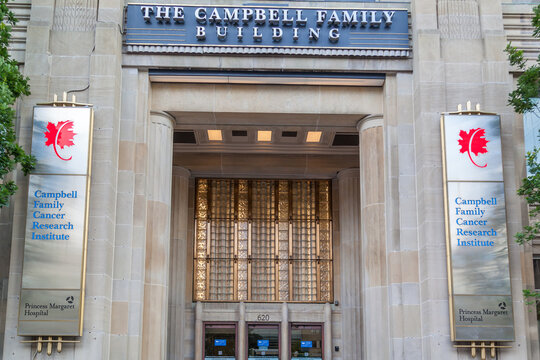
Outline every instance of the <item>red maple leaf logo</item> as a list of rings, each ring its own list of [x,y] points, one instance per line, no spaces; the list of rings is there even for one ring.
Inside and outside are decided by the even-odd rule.
[[[62,160],[67,161],[72,159],[72,155],[68,158],[64,158],[59,154],[57,150],[57,145],[61,148],[73,146],[74,144],[73,137],[77,134],[73,132],[73,121],[68,120],[66,121],[59,121],[56,125],[52,122],[48,122],[47,126],[47,130],[44,134],[47,140],[44,145],[48,146],[53,145],[54,153]]]
[[[487,153],[488,151],[486,147],[489,141],[485,137],[485,129],[479,128],[475,129],[471,129],[467,132],[461,129],[459,135],[462,138],[457,141],[461,147],[459,152],[463,153],[467,152],[468,155],[472,163],[476,166],[484,169],[487,165],[487,163],[481,166],[476,163],[472,158],[471,153],[472,153],[476,156]]]

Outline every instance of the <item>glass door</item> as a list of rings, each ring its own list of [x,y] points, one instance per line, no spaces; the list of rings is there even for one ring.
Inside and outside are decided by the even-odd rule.
[[[279,324],[248,324],[248,360],[262,359],[269,360],[279,360],[279,351],[280,339],[279,335],[280,333]]]
[[[208,323],[204,323],[204,360],[236,360],[236,324]]]
[[[319,360],[323,359],[322,355],[323,351],[322,347],[323,339],[323,335],[322,324],[296,324],[292,323],[290,330],[290,342],[291,360],[302,360],[306,359]]]

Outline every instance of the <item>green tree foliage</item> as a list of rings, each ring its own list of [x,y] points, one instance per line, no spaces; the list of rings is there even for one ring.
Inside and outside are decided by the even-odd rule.
[[[19,70],[17,62],[9,57],[8,48],[12,27],[17,21],[12,11],[10,11],[7,5],[7,0],[0,0],[0,15],[3,21],[0,24],[0,207],[4,206],[8,203],[10,196],[14,194],[17,189],[14,181],[8,181],[4,178],[10,173],[20,164],[25,175],[34,168],[34,159],[25,153],[23,149],[16,143],[16,136],[14,128],[14,123],[15,111],[13,106],[18,97],[22,95],[30,95],[27,79],[23,77]]]
[[[515,48],[509,43],[506,48],[511,66],[512,65],[523,71],[518,80],[516,89],[509,94],[509,104],[513,107],[516,112],[521,114],[532,111],[536,106],[535,99],[539,97],[540,81],[540,55],[535,64],[527,66],[527,62],[523,55],[523,51]],[[540,5],[533,8],[534,15],[532,20],[532,24],[534,28],[533,33],[533,37],[540,39]]]
[[[508,44],[506,50],[508,54],[511,65],[518,67],[522,73],[518,78],[516,90],[512,91],[509,95],[508,103],[513,107],[516,112],[521,114],[539,109],[537,100],[540,96],[540,54],[535,64],[528,65],[523,55],[523,51],[517,49]],[[540,211],[540,165],[538,157],[540,149],[536,148],[526,154],[526,158],[528,170],[528,175],[522,182],[522,186],[517,190],[518,195],[524,196],[528,205],[530,221],[528,225],[515,235],[516,241],[520,244],[525,244],[540,236],[540,223],[539,219]],[[532,290],[526,289],[522,291],[528,305],[536,305],[540,304],[540,292]],[[533,8],[534,14],[532,21],[534,38],[540,39],[540,5]]]
[[[538,160],[538,157],[540,149],[536,148],[527,153],[526,157],[528,169],[528,176],[522,180],[522,184],[517,191],[518,195],[524,196],[529,208],[529,215],[531,219],[530,224],[524,227],[523,230],[515,235],[517,242],[522,245],[530,242],[534,239],[539,237],[540,233],[540,221],[537,220],[540,213],[540,164]]]

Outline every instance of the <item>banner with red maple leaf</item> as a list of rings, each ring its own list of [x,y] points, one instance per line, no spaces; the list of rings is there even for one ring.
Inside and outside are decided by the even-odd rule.
[[[64,121],[60,121],[56,124],[48,122],[47,126],[47,130],[44,134],[47,140],[45,143],[46,147],[52,145],[56,156],[62,160],[67,161],[71,160],[73,156],[69,156],[69,158],[64,158],[58,153],[57,146],[61,148],[73,146],[74,142],[73,137],[77,134],[73,132],[73,121],[69,120]]]
[[[32,153],[36,158],[36,173],[78,174],[80,175],[87,174],[89,165],[88,159],[90,151],[90,137],[88,125],[92,109],[84,107],[45,107],[37,106],[34,111],[34,121],[32,141]]]
[[[448,267],[449,295],[449,307],[451,330],[450,336],[452,341],[513,341],[515,336],[512,303],[512,297],[509,264],[505,201],[505,190],[503,176],[500,118],[496,115],[471,115],[453,114],[443,116],[441,120],[441,132],[444,187],[444,203]]]
[[[88,234],[88,209],[90,182],[93,111],[90,106],[46,106],[34,106],[32,145],[32,154],[36,159],[36,167],[29,179],[22,276],[19,302],[20,306],[19,319],[17,330],[19,336],[81,336],[83,319],[85,263]],[[42,311],[27,311],[38,307]]]
[[[473,153],[476,157],[480,154],[486,154],[488,151],[486,147],[489,141],[485,137],[485,129],[478,128],[476,129],[471,129],[467,132],[462,130],[459,133],[460,138],[458,142],[461,147],[460,152],[468,154],[469,158],[474,165],[478,167],[483,168],[487,166],[487,163],[483,165],[480,165],[475,162],[470,154]]]
[[[448,181],[482,181],[488,179],[491,181],[502,181],[502,160],[499,116],[481,116],[482,120],[478,121],[480,116],[468,115],[446,115],[443,129],[443,139],[445,144],[444,155],[446,160]]]

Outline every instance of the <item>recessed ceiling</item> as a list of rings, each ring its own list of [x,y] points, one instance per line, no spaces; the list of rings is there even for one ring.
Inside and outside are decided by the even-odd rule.
[[[176,142],[174,146],[175,152],[187,152],[191,153],[200,152],[254,153],[305,154],[356,154],[358,150],[358,133],[355,125],[366,115],[316,115],[294,114],[267,114],[221,113],[217,114],[207,113],[172,113],[176,119],[175,132],[182,132],[192,131],[197,140],[195,144],[191,142]],[[335,140],[336,136],[345,138],[346,142]],[[356,138],[356,142],[350,138]]]
[[[318,154],[287,154],[233,153],[191,153],[187,156],[181,153],[175,153],[173,164],[188,169],[194,177],[237,177],[260,178],[334,178],[339,171],[350,168],[355,168],[359,167],[358,152],[354,154],[340,155]]]

